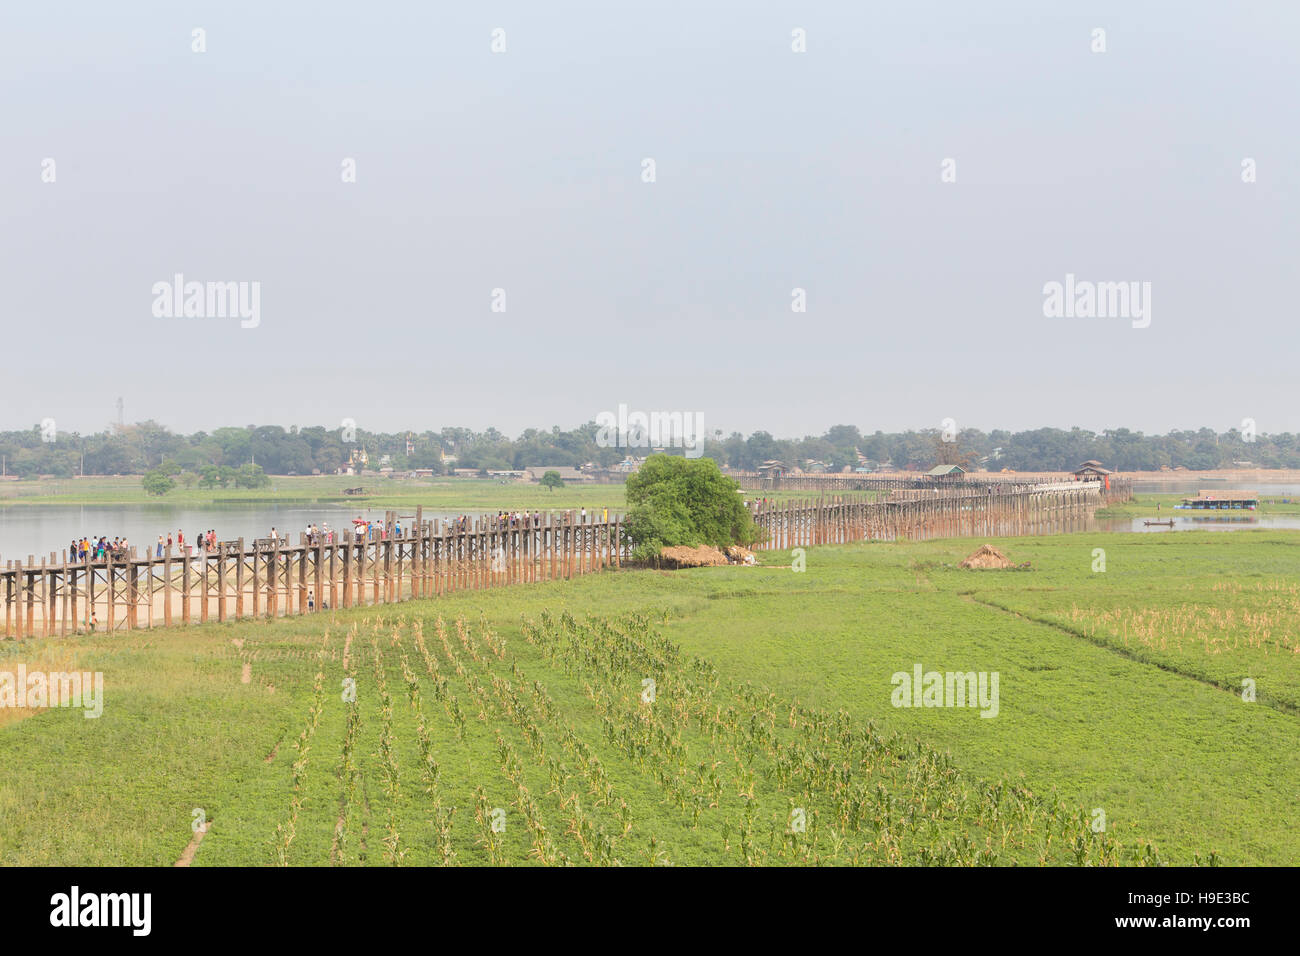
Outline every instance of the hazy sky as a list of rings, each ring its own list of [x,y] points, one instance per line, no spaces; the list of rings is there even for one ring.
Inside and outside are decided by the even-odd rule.
[[[799,435],[848,421],[866,430],[935,427],[947,416],[963,427],[1235,427],[1251,416],[1263,433],[1300,429],[1297,382],[1298,122],[1300,6],[1293,3],[838,2],[444,3],[85,2],[0,6],[1,430],[55,418],[61,430],[103,428],[122,395],[128,420],[154,418],[179,431],[256,423],[335,425],[348,416],[367,429],[576,425],[617,407],[701,412],[707,427]],[[179,272],[189,281],[260,282],[260,325],[245,330],[235,318],[155,318],[152,287]],[[1149,328],[1122,318],[1045,318],[1043,285],[1078,280],[1151,282]],[[791,311],[793,288],[807,289],[807,313]],[[1242,159],[1254,159],[1257,182],[1242,182]],[[956,182],[940,181],[945,158],[956,160]],[[206,30],[206,53],[192,52],[194,28]],[[506,312],[491,311],[494,288],[506,290]],[[806,30],[806,53],[792,52],[794,29]],[[356,160],[356,183],[342,182],[344,159]],[[1093,53],[1093,29],[1104,28],[1106,52]],[[643,159],[654,159],[656,182],[642,182]],[[504,30],[506,52],[491,52],[495,28]],[[54,159],[55,182],[42,182],[43,160]]]

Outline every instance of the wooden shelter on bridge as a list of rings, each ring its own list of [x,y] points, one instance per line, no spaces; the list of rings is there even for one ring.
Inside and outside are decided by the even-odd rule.
[[[948,465],[938,465],[931,469],[927,474],[930,479],[937,482],[962,482],[967,472],[961,466],[954,464]]]
[[[1082,463],[1073,473],[1077,480],[1088,481],[1105,481],[1106,477],[1112,474],[1110,470],[1103,467],[1102,463],[1096,460],[1089,460]]]

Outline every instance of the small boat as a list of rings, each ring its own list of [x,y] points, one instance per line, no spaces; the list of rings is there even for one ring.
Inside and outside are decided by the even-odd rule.
[[[1148,520],[1144,521],[1144,526],[1167,526],[1172,528],[1175,523],[1173,519],[1166,521],[1156,521]]]

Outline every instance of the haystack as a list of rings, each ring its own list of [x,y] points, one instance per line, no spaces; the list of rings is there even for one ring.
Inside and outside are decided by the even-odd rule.
[[[727,557],[716,547],[701,545],[696,547],[683,546],[663,547],[660,552],[661,561],[666,567],[677,568],[717,566],[728,565]]]
[[[731,563],[743,565],[756,565],[756,560],[755,555],[749,550],[739,545],[730,545],[725,551],[727,557]]]
[[[986,569],[990,568],[999,569],[1013,567],[1013,562],[1006,557],[1000,550],[988,544],[984,544],[960,563],[960,567],[974,569]]]

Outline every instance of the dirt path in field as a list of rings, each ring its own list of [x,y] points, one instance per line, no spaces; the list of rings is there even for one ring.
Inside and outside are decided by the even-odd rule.
[[[965,600],[1021,620],[1051,628],[1071,638],[1082,640],[1140,665],[1153,667],[1184,679],[1191,680],[1209,687],[1223,691],[1237,697],[1242,693],[1239,685],[1229,685],[1179,669],[1176,665],[1139,656],[1127,649],[1050,619],[1036,617],[1006,608],[974,595],[961,595]],[[1292,715],[1300,715],[1300,708],[1285,701],[1264,697],[1258,698],[1259,702],[1278,711]]]
[[[193,837],[179,859],[175,862],[174,867],[186,867],[190,866],[197,852],[199,846],[211,825],[211,821],[205,821],[195,832]]]

